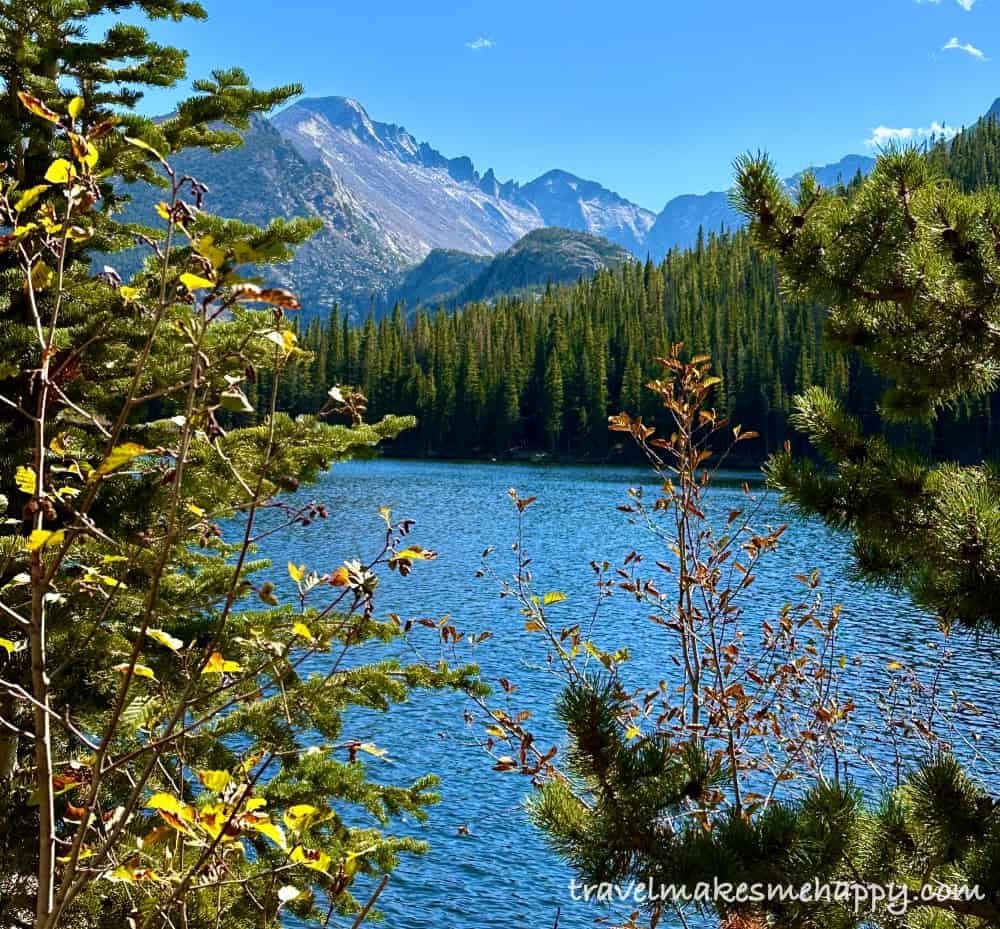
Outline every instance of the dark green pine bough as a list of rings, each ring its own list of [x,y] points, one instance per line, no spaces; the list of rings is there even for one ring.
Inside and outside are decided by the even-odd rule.
[[[786,195],[766,159],[748,158],[739,161],[739,205],[751,219],[758,246],[777,259],[788,292],[813,298],[828,306],[827,338],[857,353],[888,382],[879,406],[884,420],[925,422],[965,399],[994,390],[1000,371],[1000,193],[990,189],[967,195],[942,178],[918,151],[907,150],[887,153],[850,198],[831,195],[805,178],[794,201]],[[862,429],[826,391],[813,386],[797,399],[792,422],[808,436],[830,468],[780,452],[769,461],[770,480],[805,512],[819,514],[832,526],[854,531],[857,563],[866,578],[908,591],[946,624],[990,634],[1000,633],[1000,476],[992,462],[968,467],[933,463]]]

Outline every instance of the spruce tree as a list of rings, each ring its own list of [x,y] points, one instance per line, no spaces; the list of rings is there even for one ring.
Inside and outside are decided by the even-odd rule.
[[[240,71],[216,72],[162,121],[130,113],[145,85],[170,86],[184,76],[184,53],[154,44],[140,27],[120,25],[92,40],[93,16],[136,8],[154,18],[203,16],[195,3],[150,2],[8,3],[2,9],[0,143],[10,156],[0,174],[0,335],[5,349],[0,369],[0,774],[0,925],[16,927],[277,927],[290,911],[306,923],[360,917],[402,855],[419,851],[422,843],[391,833],[390,821],[403,814],[421,818],[434,797],[432,776],[399,785],[366,771],[388,749],[352,739],[351,706],[385,710],[418,687],[477,689],[472,670],[353,655],[358,646],[397,639],[405,628],[376,614],[373,596],[381,570],[409,571],[434,553],[403,540],[411,527],[386,511],[374,558],[271,567],[266,556],[274,532],[294,534],[324,524],[326,505],[291,492],[316,479],[329,465],[397,434],[412,421],[392,416],[366,424],[363,397],[335,384],[324,384],[323,403],[294,418],[276,409],[283,389],[305,384],[295,295],[242,273],[288,257],[315,224],[275,221],[266,230],[212,216],[205,186],[172,170],[170,157],[188,145],[236,145],[249,118],[285,99],[298,88],[256,91]],[[164,198],[144,229],[127,226],[116,217],[122,179],[157,183]],[[114,250],[140,238],[150,257],[128,280],[114,268]],[[321,655],[323,674],[306,666]]]

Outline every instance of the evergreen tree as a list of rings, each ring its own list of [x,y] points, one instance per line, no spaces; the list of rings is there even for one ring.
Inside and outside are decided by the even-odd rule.
[[[549,354],[545,369],[544,382],[544,390],[545,404],[543,408],[543,427],[550,449],[555,450],[558,446],[563,429],[564,405],[564,385],[560,362],[557,354],[553,351]]]
[[[395,816],[424,817],[434,778],[396,785],[369,775],[357,752],[376,760],[382,750],[354,739],[344,710],[356,705],[385,710],[418,687],[477,689],[472,670],[354,655],[354,649],[403,636],[401,624],[378,619],[372,599],[380,570],[408,571],[434,554],[402,540],[410,528],[385,513],[387,550],[369,563],[291,564],[276,573],[258,552],[277,529],[294,534],[326,518],[324,504],[283,494],[315,479],[327,466],[399,433],[411,420],[390,416],[366,425],[361,396],[323,381],[323,403],[294,418],[278,411],[278,400],[303,406],[320,391],[316,362],[301,346],[319,337],[288,322],[299,306],[294,294],[249,280],[240,269],[286,259],[316,224],[276,221],[265,230],[211,216],[205,186],[172,170],[170,156],[189,145],[235,145],[250,118],[299,90],[255,91],[240,71],[217,72],[162,121],[131,114],[144,86],[170,86],[184,77],[184,53],[152,44],[141,27],[120,24],[91,40],[99,16],[136,9],[152,17],[201,17],[196,3],[141,2],[5,3],[0,14],[0,143],[10,156],[0,176],[0,331],[5,352],[0,372],[0,596],[0,925],[16,927],[278,927],[288,910],[307,923],[361,913],[356,881],[377,880],[422,844],[389,831]],[[165,197],[144,231],[119,222],[115,179],[155,181]],[[152,255],[128,282],[110,267],[94,275],[114,248],[133,245],[138,232]],[[328,653],[329,674],[309,673],[303,662]]]

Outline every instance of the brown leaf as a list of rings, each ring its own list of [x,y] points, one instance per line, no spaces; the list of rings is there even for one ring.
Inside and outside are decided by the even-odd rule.
[[[24,106],[32,113],[55,124],[59,124],[61,118],[58,114],[37,98],[23,91],[18,91],[18,97]]]

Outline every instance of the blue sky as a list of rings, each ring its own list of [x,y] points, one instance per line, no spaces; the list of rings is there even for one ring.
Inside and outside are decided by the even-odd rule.
[[[432,0],[203,0],[210,18],[199,24],[154,23],[154,37],[189,49],[192,77],[221,66],[242,65],[259,85],[299,81],[310,96],[345,95],[359,99],[374,119],[401,124],[449,156],[469,154],[480,171],[492,166],[500,178],[526,181],[555,166],[598,181],[656,211],[673,195],[728,187],[733,157],[745,149],[767,148],[785,174],[853,152],[873,152],[866,140],[889,138],[891,130],[909,130],[913,138],[938,123],[956,127],[973,122],[1000,94],[1000,0],[758,0],[657,0],[614,4],[592,0],[564,3],[530,0],[439,2]],[[151,93],[143,108],[153,112],[168,110],[170,95]]]

